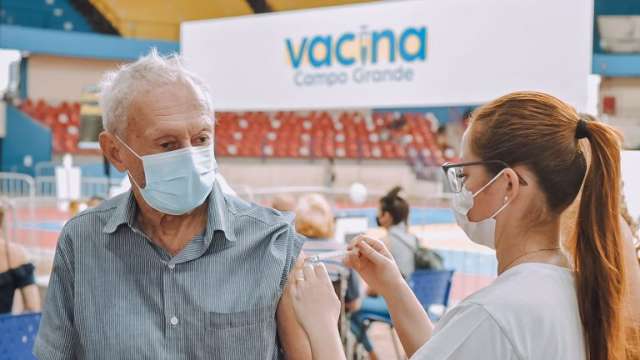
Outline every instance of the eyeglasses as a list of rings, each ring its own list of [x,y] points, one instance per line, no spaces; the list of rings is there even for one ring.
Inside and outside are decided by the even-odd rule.
[[[455,194],[461,192],[467,177],[464,173],[464,167],[481,165],[486,166],[494,173],[496,174],[510,166],[506,162],[499,160],[488,160],[486,161],[480,161],[457,163],[446,163],[441,167],[445,173],[448,185]],[[516,172],[520,184],[525,186],[529,184]]]

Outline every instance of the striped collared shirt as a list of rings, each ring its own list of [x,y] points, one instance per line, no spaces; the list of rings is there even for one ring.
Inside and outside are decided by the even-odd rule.
[[[216,183],[208,201],[208,221],[205,233],[192,239],[180,253],[173,257],[150,241],[138,226],[136,220],[137,204],[130,192],[106,201],[98,207],[82,213],[68,222],[62,231],[57,248],[43,316],[34,351],[39,359],[275,359],[279,356],[276,334],[275,311],[288,275],[302,247],[303,238],[294,231],[291,219],[275,210],[258,206],[224,194]]]

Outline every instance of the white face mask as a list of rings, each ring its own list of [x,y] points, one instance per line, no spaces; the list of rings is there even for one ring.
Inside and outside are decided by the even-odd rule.
[[[488,183],[474,194],[469,191],[464,185],[462,191],[454,195],[452,206],[457,223],[472,241],[476,243],[490,248],[495,250],[496,222],[495,217],[499,214],[509,205],[510,201],[505,201],[504,205],[498,209],[495,213],[488,218],[478,222],[471,222],[468,218],[468,212],[473,208],[475,197],[489,186],[502,175],[504,170],[499,173]]]
[[[141,156],[134,151],[122,140],[116,136],[116,138],[136,156],[142,160],[145,176],[145,187],[141,188],[130,175],[131,180],[138,188],[145,201],[149,206],[162,213],[173,215],[182,215],[191,211],[202,204],[207,198],[213,187],[216,177],[215,171],[217,167],[213,152],[212,145],[196,147],[189,147],[163,153]]]

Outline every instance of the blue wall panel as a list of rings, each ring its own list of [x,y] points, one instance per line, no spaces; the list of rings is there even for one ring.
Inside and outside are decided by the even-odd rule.
[[[13,106],[6,105],[6,136],[3,140],[2,145],[2,171],[25,173],[34,176],[34,165],[40,162],[47,161],[51,161],[52,155],[52,135],[49,129],[33,120],[25,114]],[[24,160],[25,156],[31,156],[33,164],[29,167],[24,166]]]
[[[156,48],[160,54],[167,54],[180,52],[178,42],[128,39],[117,36],[105,35],[90,33],[69,32],[7,25],[0,25],[0,48],[12,49],[61,56],[117,60],[134,60],[147,53],[152,48]]]

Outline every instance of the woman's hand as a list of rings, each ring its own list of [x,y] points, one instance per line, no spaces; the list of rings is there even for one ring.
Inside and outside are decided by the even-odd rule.
[[[320,263],[314,264],[306,264],[302,270],[296,271],[290,289],[290,295],[298,321],[307,333],[310,338],[318,336],[326,336],[333,332],[338,333],[338,320],[340,315],[341,305],[332,284],[324,264]]]
[[[391,254],[382,241],[361,235],[355,239],[355,241],[345,259],[345,264],[357,271],[367,284],[375,291],[383,295],[394,289],[398,283],[404,281],[400,272]]]

